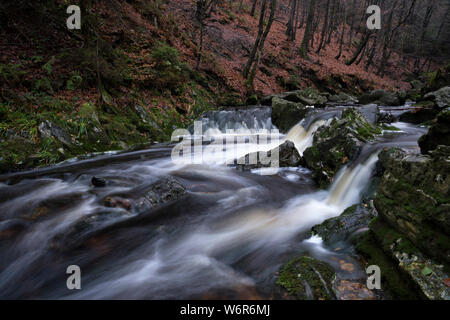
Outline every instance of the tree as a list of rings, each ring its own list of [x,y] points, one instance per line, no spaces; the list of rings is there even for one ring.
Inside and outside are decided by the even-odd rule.
[[[309,8],[308,17],[306,23],[306,27],[305,32],[300,48],[300,54],[301,54],[303,58],[308,58],[309,44],[313,35],[313,29],[314,17],[316,0],[311,0]]]
[[[249,85],[253,89],[253,82],[260,59],[262,55],[263,50],[265,41],[270,30],[275,16],[276,4],[276,0],[271,0],[270,7],[270,12],[268,20],[264,30],[265,19],[266,5],[267,0],[263,0],[263,4],[262,4],[257,38],[256,39],[253,48],[246,66],[245,67],[243,73],[244,77],[248,79]]]
[[[215,0],[197,0],[197,4],[195,16],[200,25],[199,45],[196,64],[195,70],[199,70],[201,59],[202,58],[203,44],[204,33],[205,21],[208,15],[207,13],[209,8],[211,8]]]

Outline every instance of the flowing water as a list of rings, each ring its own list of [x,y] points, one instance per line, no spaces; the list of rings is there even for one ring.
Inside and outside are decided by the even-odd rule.
[[[265,135],[273,128],[268,110],[247,109],[243,111],[222,111],[209,114],[201,123],[201,138],[193,130],[192,140],[234,141],[232,147],[202,143],[195,152],[201,153],[201,161],[186,159],[171,161],[174,144],[160,144],[145,150],[120,154],[108,154],[85,160],[70,161],[61,165],[34,171],[0,176],[0,298],[64,298],[68,299],[143,298],[149,299],[218,298],[272,298],[273,275],[283,263],[304,251],[324,260],[340,255],[323,249],[319,238],[307,238],[311,227],[343,212],[347,207],[360,201],[361,194],[368,186],[380,149],[386,146],[400,146],[417,150],[417,140],[426,130],[397,122],[400,132],[386,132],[377,142],[367,145],[355,163],[342,169],[329,190],[318,190],[306,168],[281,168],[275,175],[265,175],[264,168],[242,173],[226,163],[251,151],[267,151],[286,140],[292,140],[301,154],[312,142],[314,132],[340,112],[335,110],[319,112],[299,123],[284,136],[255,144],[250,136]],[[178,201],[145,214],[118,208],[106,208],[103,201],[107,196],[120,194],[132,200],[140,197],[147,186],[167,175],[174,177],[187,187],[187,195]],[[69,291],[66,287],[66,267],[77,264],[82,269],[82,290]],[[90,184],[93,176],[104,178],[109,182],[104,188],[95,188]],[[357,268],[351,277],[361,277],[361,270]],[[185,137],[182,144],[192,143]]]

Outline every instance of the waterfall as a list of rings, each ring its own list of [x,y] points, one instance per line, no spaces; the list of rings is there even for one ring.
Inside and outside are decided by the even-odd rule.
[[[303,128],[304,122],[302,121],[289,130],[288,134],[287,134],[285,139],[293,142],[300,155],[302,156],[304,151],[309,147],[312,146],[314,135],[315,133],[321,126],[329,124],[329,121],[322,120],[318,120],[313,123],[306,131],[304,127]]]

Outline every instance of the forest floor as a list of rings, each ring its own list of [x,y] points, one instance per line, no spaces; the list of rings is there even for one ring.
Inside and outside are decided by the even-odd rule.
[[[257,32],[258,9],[254,18],[250,16],[250,0],[231,4],[223,1],[206,21],[204,49],[199,70],[195,70],[199,29],[195,19],[195,8],[190,0],[178,0],[165,3],[157,1],[136,1],[132,3],[115,1],[98,1],[82,17],[82,30],[73,32],[66,29],[66,2],[61,0],[42,10],[39,4],[27,4],[29,8],[14,7],[1,19],[3,24],[0,30],[0,172],[54,164],[77,155],[110,150],[122,150],[134,145],[169,140],[174,129],[187,126],[202,113],[222,105],[244,105],[250,94],[242,73]],[[411,65],[394,63],[388,66],[385,77],[376,76],[374,66],[365,71],[363,63],[346,67],[345,61],[350,57],[358,42],[359,36],[346,40],[341,60],[334,59],[338,51],[338,40],[335,36],[318,55],[312,49],[308,59],[302,59],[298,50],[304,30],[298,28],[295,42],[287,41],[285,33],[287,1],[281,1],[274,23],[265,44],[264,51],[254,83],[255,92],[260,96],[310,86],[331,92],[344,91],[355,94],[376,88],[395,90],[410,88],[407,79],[411,74]],[[391,61],[398,62],[400,57],[393,55]]]

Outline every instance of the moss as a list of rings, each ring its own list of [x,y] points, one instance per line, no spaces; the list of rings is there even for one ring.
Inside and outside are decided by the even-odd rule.
[[[316,299],[333,299],[334,297],[331,284],[335,277],[334,268],[323,262],[306,256],[302,256],[294,259],[282,267],[277,283],[287,290],[288,294],[298,299],[307,299],[311,298]],[[307,290],[307,285],[311,291],[312,297],[308,297]]]
[[[419,299],[422,297],[417,294],[415,288],[408,278],[402,275],[393,262],[390,257],[388,257],[378,245],[378,243],[370,232],[366,232],[359,238],[359,242],[356,246],[356,251],[365,257],[368,265],[375,265],[379,266],[381,271],[382,289],[391,294],[393,299],[411,300],[412,299]]]

